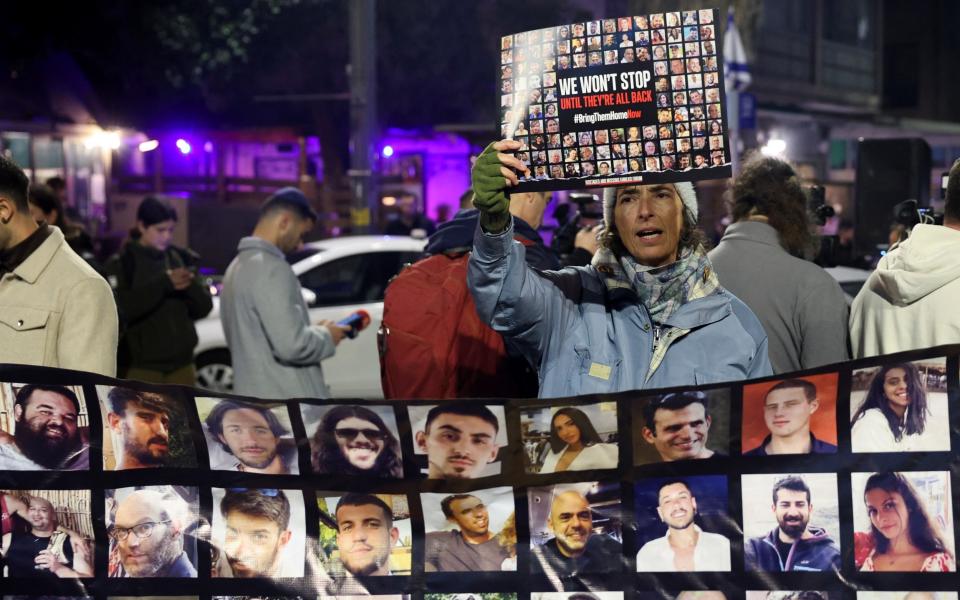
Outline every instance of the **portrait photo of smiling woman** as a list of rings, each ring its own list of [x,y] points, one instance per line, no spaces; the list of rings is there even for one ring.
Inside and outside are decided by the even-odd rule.
[[[619,451],[616,442],[617,417],[616,404],[611,402],[571,407],[547,407],[526,411],[522,414],[521,421],[528,473],[538,473],[543,474],[594,469],[614,469],[618,465]]]
[[[332,405],[320,406],[301,404],[301,412],[310,441],[312,470],[319,474],[334,474],[357,475],[386,478],[403,478],[402,456],[398,438],[396,420],[392,407],[386,406]]]
[[[949,418],[947,397],[945,359],[934,359],[912,363],[898,363],[885,365],[879,369],[861,370],[853,372],[850,398],[852,431],[851,440],[853,452],[893,452],[950,451]]]
[[[956,572],[954,549],[950,480],[949,472],[900,472],[852,473],[854,520],[855,562],[859,571],[932,572]]]

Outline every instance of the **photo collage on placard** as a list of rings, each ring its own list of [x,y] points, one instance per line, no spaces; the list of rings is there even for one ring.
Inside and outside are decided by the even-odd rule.
[[[629,173],[676,171],[728,165],[723,123],[722,81],[716,35],[715,9],[706,9],[581,22],[501,37],[500,63],[500,136],[517,140],[521,145],[518,156],[530,168],[532,180],[617,176]],[[568,76],[580,69],[633,63],[650,71],[656,118],[634,126],[605,128],[600,121],[594,127],[565,132],[561,127],[558,77]]]
[[[96,598],[137,595],[128,579],[162,579],[172,595],[318,597],[412,594],[417,597],[533,600],[732,599],[946,599],[957,586],[954,481],[959,357],[915,353],[906,360],[875,359],[755,382],[563,399],[426,401],[269,401],[207,396],[198,390],[121,382],[109,385],[44,383],[5,376],[0,383],[0,496],[4,590],[29,597],[56,593],[56,579],[81,579]]]

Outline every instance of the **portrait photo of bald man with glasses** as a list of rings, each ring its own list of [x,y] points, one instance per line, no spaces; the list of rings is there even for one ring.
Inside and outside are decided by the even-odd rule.
[[[138,488],[123,488],[106,491],[106,516],[110,540],[108,576],[128,578],[197,578],[197,539],[185,532],[195,529],[198,511],[198,491],[196,487],[147,486]]]

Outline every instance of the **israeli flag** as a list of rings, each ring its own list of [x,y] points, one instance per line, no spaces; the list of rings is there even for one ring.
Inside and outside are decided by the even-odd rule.
[[[748,67],[745,51],[740,37],[735,25],[733,8],[731,5],[728,10],[727,26],[724,38],[723,53],[725,73],[725,82],[727,90],[742,92],[749,86],[752,80]]]

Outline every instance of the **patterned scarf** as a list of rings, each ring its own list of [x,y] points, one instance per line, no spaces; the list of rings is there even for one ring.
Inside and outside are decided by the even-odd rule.
[[[611,250],[601,247],[595,255],[592,263],[603,276],[608,290],[623,289],[633,290],[647,310],[655,327],[659,327],[684,303],[710,295],[720,286],[703,246],[684,250],[676,262],[662,267],[652,268],[640,265],[628,254],[618,260]],[[645,381],[649,381],[662,362],[668,349],[673,342],[688,333],[687,329],[669,327],[663,335],[658,328],[654,337],[653,349]]]
[[[593,265],[603,274],[608,290],[620,289],[632,289],[646,308],[654,324],[663,324],[684,303],[709,295],[720,285],[703,246],[683,250],[678,261],[665,266],[653,268],[640,265],[628,253],[618,259],[609,249],[599,248],[593,260]]]

